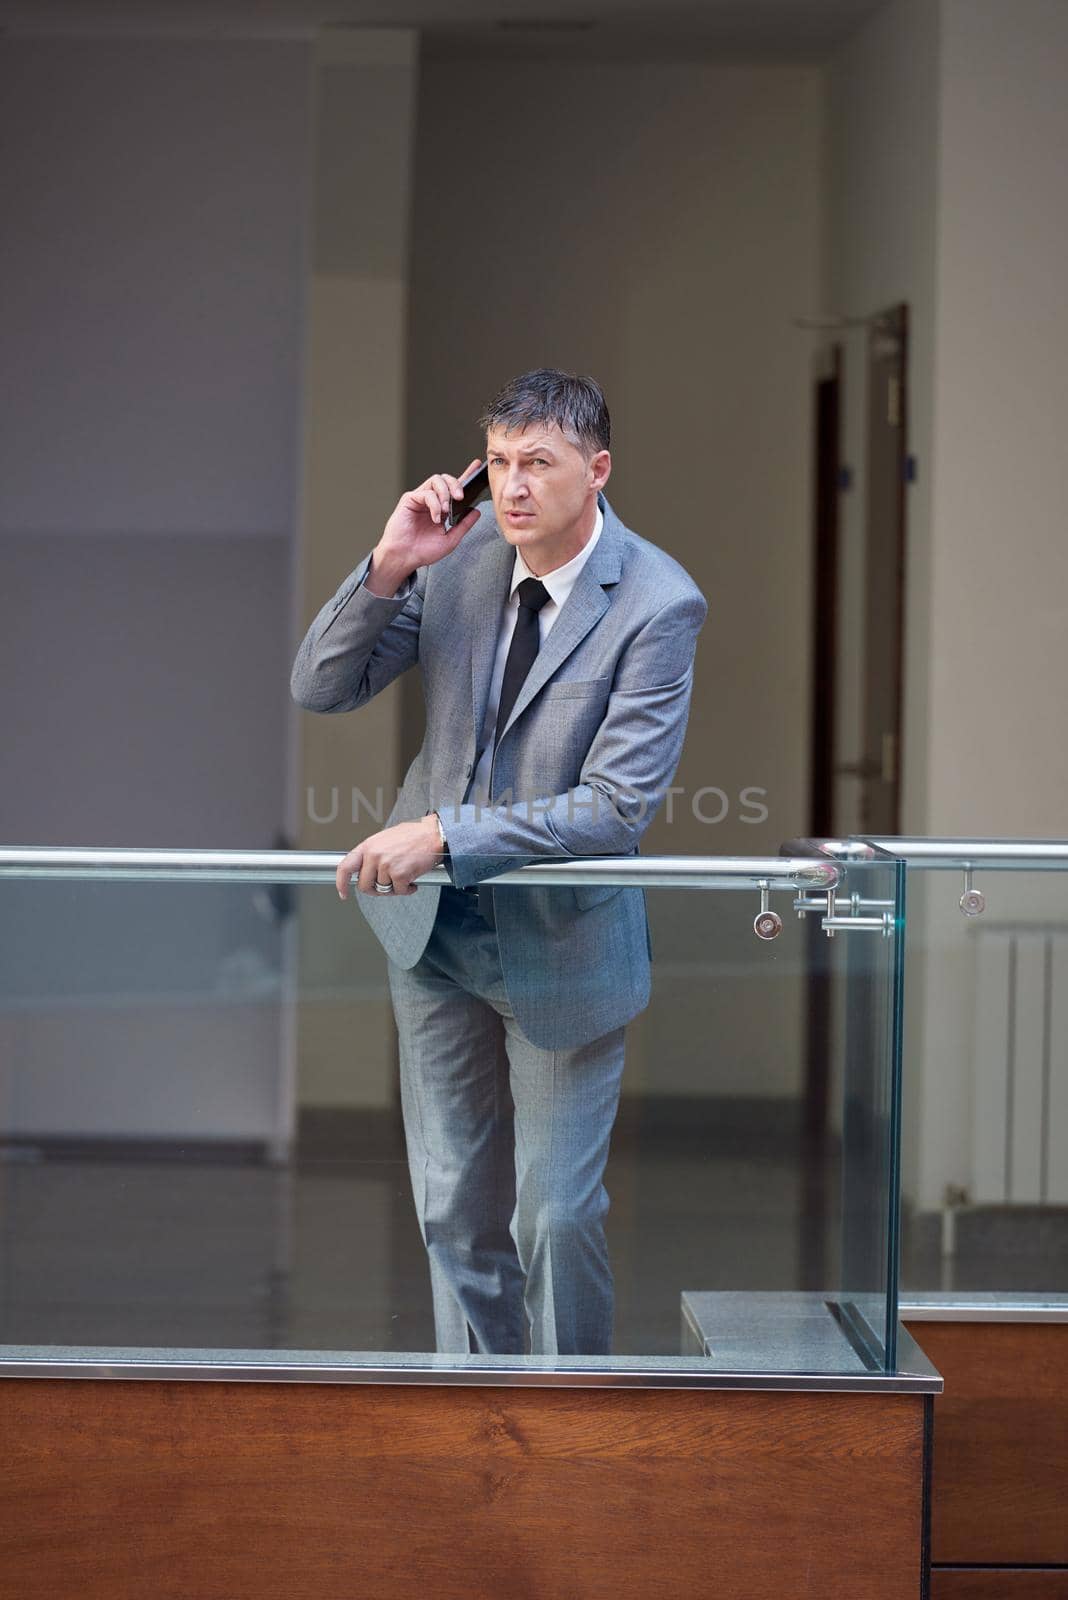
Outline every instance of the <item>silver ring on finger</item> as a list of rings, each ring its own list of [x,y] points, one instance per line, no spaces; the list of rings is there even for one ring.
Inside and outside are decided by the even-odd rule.
[[[384,883],[375,880],[374,889],[377,894],[389,895],[395,892],[394,884],[391,880]]]

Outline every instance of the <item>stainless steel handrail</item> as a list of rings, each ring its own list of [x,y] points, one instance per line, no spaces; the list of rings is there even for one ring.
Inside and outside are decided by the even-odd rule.
[[[212,1360],[208,1352],[88,1348],[83,1354],[50,1347],[0,1347],[0,1378],[92,1380],[449,1386],[741,1390],[938,1394],[943,1391],[943,1379],[913,1339],[899,1329],[900,1355],[896,1371],[846,1373],[733,1371],[715,1368],[707,1357],[649,1358],[614,1356],[599,1358],[544,1357],[538,1365],[518,1366],[516,1357],[396,1355],[369,1355],[363,1360],[334,1352],[229,1352]]]
[[[106,872],[111,877],[146,879],[190,878],[231,881],[239,877],[279,883],[332,883],[342,854],[329,852],[159,849],[25,846],[0,848],[0,877],[91,878]],[[765,884],[775,890],[834,887],[840,879],[840,869],[830,860],[773,857],[625,856],[543,861],[498,873],[490,880],[494,886],[538,883],[559,886],[614,884],[654,887],[718,888],[759,888]],[[428,885],[449,885],[451,880],[443,868],[424,873],[417,882]]]
[[[876,848],[870,841],[853,838],[846,839],[838,838],[798,837],[784,842],[780,847],[780,854],[792,858],[814,856],[845,862],[869,861],[876,859]]]
[[[1068,1294],[1043,1294],[1020,1291],[937,1291],[902,1292],[899,1303],[899,1317],[902,1322],[931,1321],[964,1321],[984,1323],[1068,1323]]]
[[[1054,860],[1068,862],[1068,840],[1054,840],[935,838],[865,836],[847,842],[869,845],[899,858],[919,865],[931,860],[946,861],[955,866],[978,862]]]

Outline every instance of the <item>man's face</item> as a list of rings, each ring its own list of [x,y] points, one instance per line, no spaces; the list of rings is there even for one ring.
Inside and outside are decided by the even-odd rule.
[[[607,450],[588,457],[553,424],[536,424],[522,431],[491,430],[487,435],[486,448],[490,487],[497,524],[507,541],[520,549],[533,572],[546,571],[576,552],[592,529],[590,506],[597,490],[606,482],[611,463]]]

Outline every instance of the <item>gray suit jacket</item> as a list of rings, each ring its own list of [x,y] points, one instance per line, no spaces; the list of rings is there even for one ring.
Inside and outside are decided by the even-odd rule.
[[[501,535],[487,501],[481,519],[447,558],[417,572],[397,597],[380,599],[361,586],[371,558],[365,558],[313,620],[291,673],[293,696],[307,710],[328,713],[356,710],[413,664],[420,668],[427,711],[426,737],[406,776],[389,824],[440,812],[449,846],[451,879],[463,888],[535,859],[637,853],[639,840],[674,776],[687,726],[696,638],[708,608],[699,590],[676,560],[626,528],[601,496],[604,528],[520,690],[494,756],[489,807],[464,802],[477,757],[502,611],[508,593],[515,551]],[[620,1026],[646,1006],[650,985],[648,930],[643,890],[603,886],[565,888],[500,886],[492,891],[504,979],[516,1019],[531,1042],[547,1048],[574,1047]],[[406,968],[418,962],[433,927],[440,890],[426,885],[409,898],[359,896],[361,907],[391,959]]]

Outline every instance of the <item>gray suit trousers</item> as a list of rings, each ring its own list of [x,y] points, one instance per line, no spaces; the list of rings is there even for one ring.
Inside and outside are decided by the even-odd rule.
[[[389,961],[390,984],[399,1037],[402,1101],[415,1206],[429,1258],[438,1351],[445,1353],[605,1354],[612,1343],[613,1288],[603,1225],[609,1202],[602,1180],[619,1099],[624,1053],[622,1026],[579,1047],[555,1049],[535,1047],[519,1029],[505,991],[496,931],[481,917],[474,893],[444,888],[431,936],[422,957],[409,969]]]

